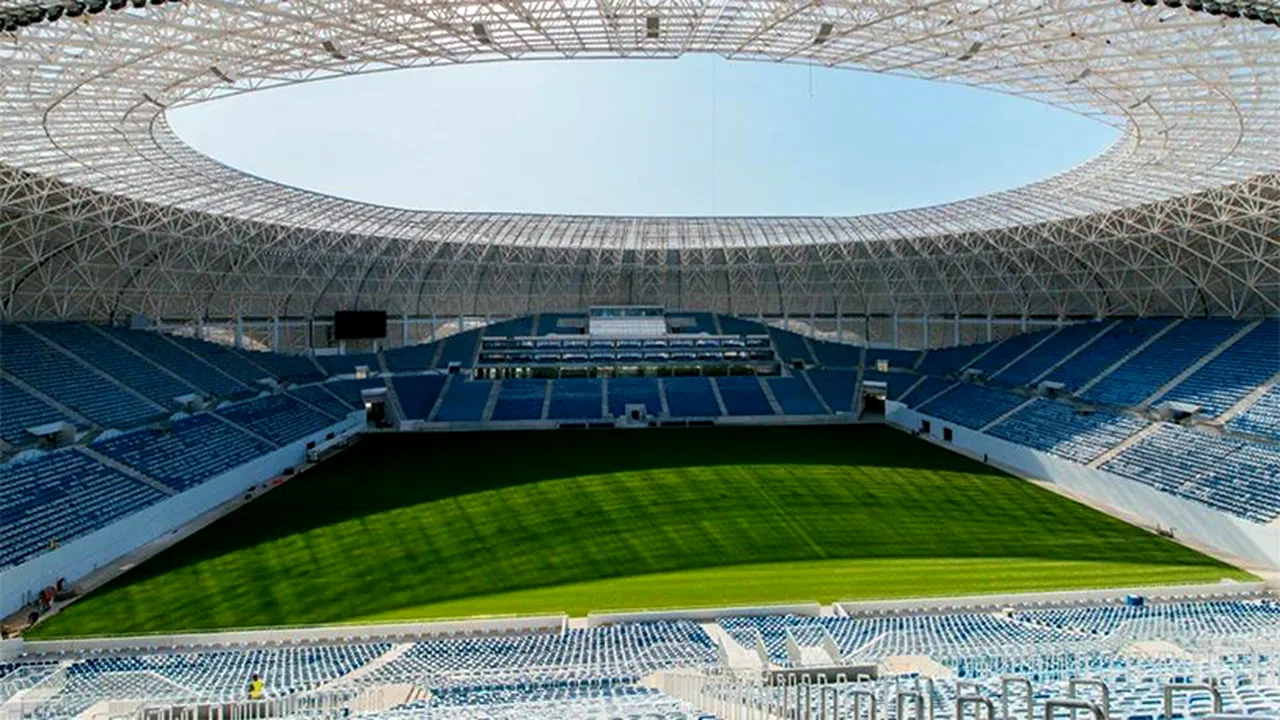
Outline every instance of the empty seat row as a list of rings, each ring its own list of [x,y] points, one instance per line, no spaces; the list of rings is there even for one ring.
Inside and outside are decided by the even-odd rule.
[[[170,427],[142,429],[97,442],[91,447],[103,454],[132,467],[178,491],[184,491],[216,476],[271,452],[274,447],[207,412],[173,421]]]

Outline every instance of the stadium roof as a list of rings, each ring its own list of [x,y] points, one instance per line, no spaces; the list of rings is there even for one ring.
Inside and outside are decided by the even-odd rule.
[[[412,314],[503,313],[629,301],[749,313],[1180,314],[1280,314],[1280,37],[1271,0],[1168,0],[1166,5],[1100,0],[891,0],[584,2],[572,0],[470,4],[445,0],[195,0],[147,5],[141,0],[0,0],[0,120],[0,312],[9,317],[102,317],[131,311],[170,317],[308,315],[356,305]],[[407,67],[529,58],[667,57],[705,51],[734,59],[817,63],[976,85],[1051,103],[1112,124],[1123,132],[1114,147],[1067,173],[1015,190],[941,206],[847,218],[622,218],[427,212],[368,205],[281,186],[223,166],[183,144],[165,123],[166,108],[284,84]],[[391,122],[369,132],[412,132]]]

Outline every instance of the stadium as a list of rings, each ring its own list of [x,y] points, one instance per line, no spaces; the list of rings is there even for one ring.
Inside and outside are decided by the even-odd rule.
[[[0,718],[567,718],[956,720],[1090,715],[1096,720],[1280,718],[1280,262],[1280,7],[1271,0],[957,0],[457,3],[450,0],[0,0]],[[311,192],[240,171],[187,145],[170,126],[168,111],[275,88],[410,68],[520,60],[669,59],[692,54],[873,72],[990,89],[1082,115],[1117,129],[1118,140],[1089,161],[1030,185],[942,205],[846,217],[635,217],[406,210]]]

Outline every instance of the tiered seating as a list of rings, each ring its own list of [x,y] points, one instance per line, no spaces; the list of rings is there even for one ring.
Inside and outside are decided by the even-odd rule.
[[[1007,338],[997,344],[988,352],[971,363],[969,367],[980,370],[986,375],[992,375],[1006,366],[1054,332],[1053,330],[1042,330],[1034,332],[1021,333]]]
[[[716,328],[714,317],[711,313],[667,313],[668,323],[673,329],[681,333],[691,334],[696,333],[702,333],[710,335],[715,335],[719,334]]]
[[[456,362],[462,367],[467,368],[473,367],[481,333],[477,329],[450,336],[443,341],[444,345],[436,362],[436,367],[440,369],[447,369],[451,363]]]
[[[527,315],[493,323],[483,328],[483,336],[488,337],[527,337],[533,335],[533,316]]]
[[[861,347],[842,343],[812,340],[811,345],[818,365],[831,368],[854,368],[858,366],[862,349]]]
[[[295,354],[245,350],[237,350],[241,355],[251,363],[261,367],[283,382],[302,384],[323,380],[325,376],[308,357]],[[376,361],[372,367],[376,368]]]
[[[1088,348],[1057,367],[1043,379],[1062,383],[1069,391],[1074,391],[1090,381],[1105,369],[1121,359],[1171,322],[1168,318],[1126,320],[1117,324],[1100,335]]]
[[[1013,616],[1016,620],[1101,638],[1109,637],[1124,628],[1137,636],[1157,634],[1170,627],[1177,627],[1180,631],[1201,634],[1206,633],[1226,637],[1280,628],[1280,606],[1273,602],[1224,600],[1218,601],[1154,604],[1140,607],[1117,605],[1019,611]]]
[[[51,540],[64,543],[89,533],[165,498],[165,494],[114,469],[103,465],[77,450],[69,449],[51,453],[36,460],[0,466],[0,566],[18,564],[43,551]]]
[[[363,408],[362,390],[384,386],[384,381],[380,376],[361,379],[347,379],[331,381],[324,383],[324,388],[344,402],[352,409],[359,409]]]
[[[1103,322],[1088,322],[1061,327],[1056,333],[1005,369],[991,375],[991,382],[1009,386],[1023,386],[1031,383],[1069,354],[1087,342],[1108,325]]]
[[[990,429],[990,434],[1025,446],[1044,451],[1084,464],[1093,460],[1146,426],[1147,421],[1104,411],[1080,411],[1066,404],[1039,399]]]
[[[334,424],[334,419],[297,401],[286,395],[271,395],[217,410],[222,416],[278,445],[285,445],[322,430]]]
[[[1028,400],[1024,397],[980,386],[965,384],[959,384],[918,408],[920,412],[957,423],[975,429],[979,429]]]
[[[441,401],[435,420],[443,422],[481,422],[492,388],[492,381],[484,380],[464,380],[460,377],[455,377]]]
[[[549,381],[526,379],[507,379],[499,384],[498,397],[490,418],[495,421],[512,420],[536,420],[541,418]]]
[[[756,376],[715,377],[714,381],[717,385],[727,414],[731,416],[766,416],[775,414]]]
[[[778,356],[783,362],[790,364],[799,359],[809,365],[815,364],[815,360],[809,351],[804,337],[798,334],[776,328],[769,327],[768,331],[774,343]]]
[[[46,323],[32,326],[36,331],[153,401],[166,408],[172,408],[174,397],[195,393],[197,389],[126,349],[89,327],[78,323]]]
[[[974,344],[930,349],[925,354],[918,367],[918,371],[922,374],[943,376],[955,373],[963,369],[996,343]]]
[[[1127,361],[1083,394],[1084,399],[1101,404],[1123,407],[1136,406],[1162,386],[1242,328],[1243,322],[1223,319],[1184,320]]]
[[[919,380],[919,376],[914,374],[893,372],[883,373],[868,369],[863,372],[863,382],[870,381],[884,382],[887,386],[887,400],[900,400],[907,390]]]
[[[315,359],[330,376],[354,374],[357,366],[364,366],[376,373],[379,369],[379,362],[376,354],[370,353],[358,353],[356,354],[322,355],[317,355]]]
[[[112,384],[69,356],[16,326],[0,325],[0,364],[6,370],[37,389],[102,426],[122,428],[135,426],[165,415],[164,409],[142,400]]]
[[[757,321],[728,315],[719,315],[719,323],[722,331],[727,334],[736,335],[762,335],[767,333],[766,326]]]
[[[853,412],[857,382],[856,372],[849,370],[836,370],[815,369],[806,371],[815,388],[830,409],[834,412]]]
[[[558,420],[592,420],[601,418],[603,410],[602,385],[599,379],[565,379],[557,380],[553,383],[551,401],[548,410],[548,418]]]
[[[104,327],[103,330],[118,340],[137,350],[150,359],[162,365],[213,396],[232,397],[250,392],[249,388],[176,344],[157,332]]]
[[[391,381],[406,419],[427,420],[448,378],[443,375],[412,375],[395,377]]]
[[[919,384],[909,387],[909,391],[901,397],[900,401],[909,407],[915,408],[953,385],[954,381],[948,379],[932,377],[926,377]]]
[[[868,347],[866,351],[866,368],[874,369],[878,360],[887,360],[892,368],[899,369],[912,369],[918,364],[924,351],[912,350],[905,350]]]
[[[1167,424],[1161,424],[1157,431],[1128,448],[1101,467],[1106,470],[1181,497],[1202,503],[1261,524],[1280,516],[1280,448],[1233,438],[1217,437]]]
[[[288,394],[322,411],[335,419],[343,419],[350,413],[351,409],[347,404],[330,393],[321,385],[312,385],[296,388]]]
[[[203,413],[174,421],[170,429],[144,429],[94,443],[93,449],[134,468],[176,490],[183,491],[272,451],[271,446],[207,413]]]
[[[383,356],[388,369],[392,372],[412,372],[426,370],[433,367],[432,362],[440,348],[440,343],[433,342],[402,347],[384,351]]]
[[[679,418],[700,417],[713,417],[722,415],[712,389],[710,378],[702,377],[671,377],[663,380],[670,416]]]
[[[262,385],[259,381],[270,376],[269,372],[248,358],[248,354],[223,345],[187,337],[172,335],[167,337],[189,351],[199,356],[214,366],[255,390],[262,390]]]
[[[572,327],[560,324],[562,320],[575,320],[586,323],[586,314],[578,313],[542,313],[537,315],[536,334],[540,336],[556,334],[579,334],[576,325]]]
[[[28,428],[59,421],[70,421],[54,408],[5,380],[0,379],[0,439],[15,445],[24,444],[32,439],[25,431]]]
[[[802,377],[796,376],[789,377],[771,377],[766,379],[770,390],[785,415],[821,415],[826,414],[826,410]],[[722,395],[725,389],[721,386]],[[726,406],[728,401],[726,397]]]
[[[650,417],[660,416],[662,412],[662,404],[659,385],[657,378],[612,378],[608,381],[609,411],[612,416],[619,417],[625,414],[627,405],[645,404],[646,412]]]
[[[1205,417],[1215,417],[1233,406],[1261,384],[1280,371],[1280,320],[1266,320],[1157,400],[1159,402],[1174,401],[1198,405]]]
[[[1280,383],[1266,392],[1243,412],[1226,423],[1226,427],[1232,431],[1251,433],[1256,435],[1270,437],[1280,441]]]

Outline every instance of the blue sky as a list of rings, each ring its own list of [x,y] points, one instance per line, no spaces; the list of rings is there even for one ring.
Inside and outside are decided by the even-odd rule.
[[[624,215],[851,215],[942,203],[1021,185],[1073,167],[1105,149],[1118,135],[1113,128],[1039,103],[963,87],[843,70],[687,56],[678,60],[548,61],[485,64],[389,72],[249,93],[170,112],[170,121],[178,135],[198,149],[234,167],[284,183],[357,200],[418,209]]]

